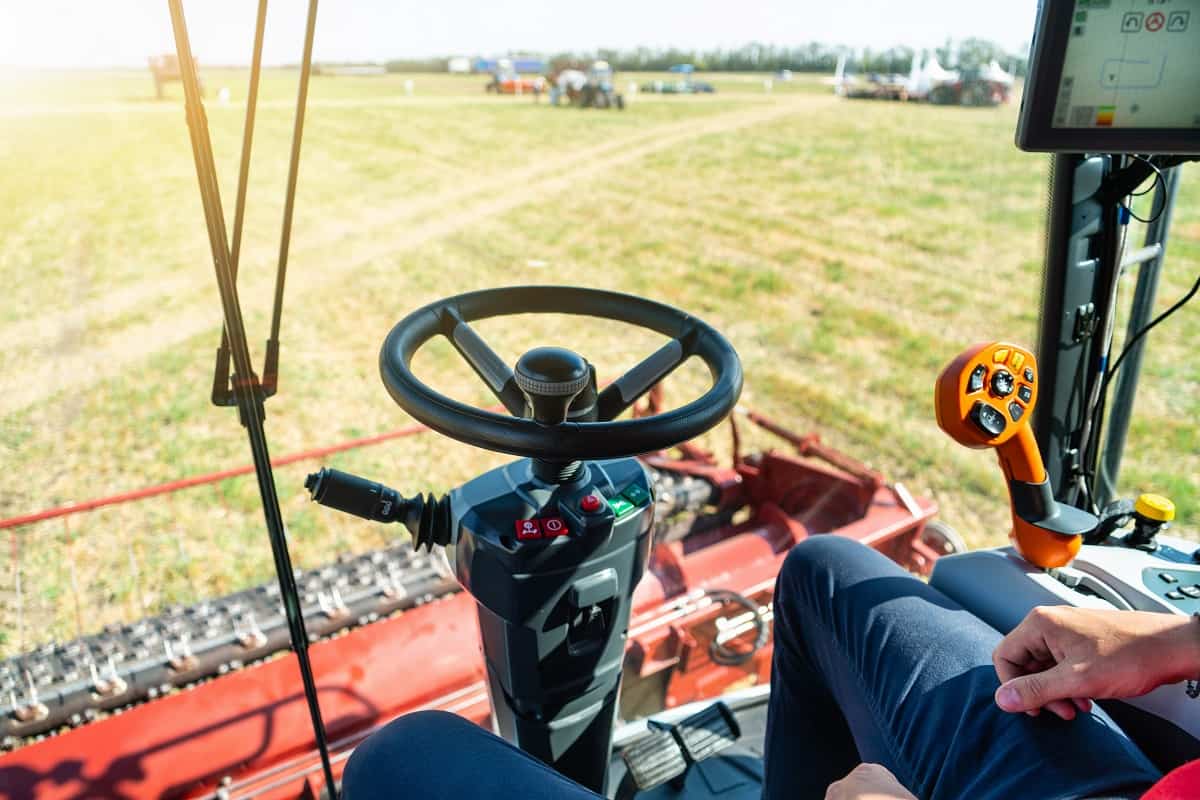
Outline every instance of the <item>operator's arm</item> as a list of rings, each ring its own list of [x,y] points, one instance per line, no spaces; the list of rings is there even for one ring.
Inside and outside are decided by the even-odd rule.
[[[1091,698],[1123,698],[1143,695],[1164,684],[1200,677],[1200,625],[1195,618],[1162,613],[1087,609],[1063,606],[1047,606],[1036,608],[1000,642],[992,656],[1001,685],[995,695],[997,705],[1004,711],[1037,714],[1043,707],[1065,719],[1073,719],[1077,709],[1089,710]]]

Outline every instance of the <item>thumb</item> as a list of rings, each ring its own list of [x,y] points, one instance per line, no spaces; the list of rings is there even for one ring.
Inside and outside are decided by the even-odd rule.
[[[1040,708],[1055,700],[1072,698],[1076,693],[1075,682],[1070,672],[1061,664],[1046,671],[1017,677],[1002,684],[995,693],[995,702],[1003,710],[1009,712],[1023,712]]]

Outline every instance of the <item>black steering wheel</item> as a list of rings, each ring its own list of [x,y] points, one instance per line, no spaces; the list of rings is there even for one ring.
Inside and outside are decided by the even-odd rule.
[[[623,293],[564,286],[523,286],[482,290],[439,300],[410,314],[390,330],[380,354],[381,376],[392,398],[413,417],[444,435],[486,449],[553,461],[632,456],[670,447],[699,435],[721,422],[737,402],[742,386],[742,370],[737,354],[725,338],[705,322],[673,307]],[[468,324],[479,319],[529,313],[551,313],[589,316],[636,325],[669,336],[672,340],[600,391],[596,391],[594,368],[578,355],[558,348],[537,348],[521,357],[514,372]],[[439,334],[447,338],[513,416],[507,416],[459,403],[431,389],[415,377],[409,365],[421,345]],[[701,358],[712,374],[713,386],[699,398],[679,408],[645,418],[613,420],[692,355]]]

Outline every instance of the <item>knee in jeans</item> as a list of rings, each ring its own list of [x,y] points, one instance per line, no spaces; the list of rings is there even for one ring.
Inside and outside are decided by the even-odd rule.
[[[462,737],[465,729],[479,731],[478,727],[458,716],[447,712],[429,710],[403,715],[369,737],[355,749],[346,766],[344,778],[347,785],[351,786],[358,782],[360,776],[369,776],[378,772],[386,766],[389,771],[395,771],[400,764],[407,769],[419,770],[431,766],[421,760],[406,759],[402,757],[409,749],[407,742],[452,742]]]
[[[861,552],[863,545],[855,540],[836,535],[823,534],[811,536],[793,547],[788,554],[780,572],[779,582],[805,582],[816,576],[827,575],[837,563],[853,558]]]

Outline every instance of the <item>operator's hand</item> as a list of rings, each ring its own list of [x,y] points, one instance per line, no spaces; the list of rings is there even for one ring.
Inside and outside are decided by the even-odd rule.
[[[917,800],[914,796],[901,784],[889,770],[878,764],[863,763],[850,772],[845,778],[830,785],[827,790],[824,800]]]
[[[1091,699],[1136,697],[1147,693],[1161,685],[1200,677],[1200,626],[1194,618],[1164,613],[1087,609],[1064,606],[1047,606],[1034,608],[1026,618],[999,643],[992,656],[1001,685],[995,695],[996,704],[1005,711],[1037,714],[1044,707],[1067,721],[1091,709]]]

